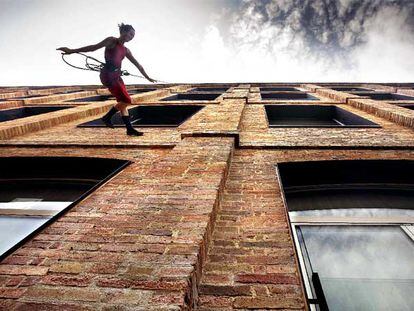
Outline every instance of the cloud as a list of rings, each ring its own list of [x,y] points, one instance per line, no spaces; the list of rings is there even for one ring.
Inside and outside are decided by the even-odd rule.
[[[308,0],[252,1],[246,0],[231,14],[223,14],[222,18],[230,21],[225,28],[222,22],[217,31],[225,35],[217,48],[226,48],[229,61],[240,63],[238,68],[227,68],[231,70],[249,72],[249,76],[243,76],[247,80],[255,80],[260,76],[262,81],[370,81],[374,82],[409,81],[413,79],[414,64],[410,57],[414,46],[414,3],[410,1],[366,1],[344,0],[337,1],[331,0],[318,1]]]

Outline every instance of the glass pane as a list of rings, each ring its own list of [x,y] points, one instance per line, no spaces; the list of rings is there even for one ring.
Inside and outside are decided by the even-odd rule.
[[[313,272],[318,272],[327,301],[330,310],[414,310],[414,245],[411,239],[397,226],[301,226],[304,245],[309,257]]]
[[[0,255],[8,250],[46,222],[50,218],[36,217],[18,217],[0,216]]]
[[[294,211],[290,211],[289,214],[291,216],[296,216],[319,217],[370,217],[374,218],[379,217],[390,217],[394,216],[407,217],[414,217],[414,209],[399,209],[377,208],[347,208],[345,209],[324,209],[320,210],[316,209],[312,210]]]

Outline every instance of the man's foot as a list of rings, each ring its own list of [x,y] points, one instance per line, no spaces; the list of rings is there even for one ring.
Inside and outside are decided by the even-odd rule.
[[[131,129],[127,129],[127,135],[132,136],[141,136],[145,134],[142,132],[140,132],[132,128]]]
[[[102,118],[101,119],[101,120],[106,126],[110,128],[114,128],[114,126],[110,119],[108,119],[104,117]]]

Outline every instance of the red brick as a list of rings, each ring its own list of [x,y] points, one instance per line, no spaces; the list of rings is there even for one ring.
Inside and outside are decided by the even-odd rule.
[[[294,308],[298,309],[302,309],[304,306],[301,300],[292,298],[287,298],[283,296],[278,297],[262,297],[258,298],[246,297],[236,297],[234,301],[233,307],[237,309],[294,309]]]
[[[78,304],[69,303],[65,303],[35,302],[19,302],[16,306],[15,311],[57,311],[93,311],[97,308],[93,306],[88,306],[84,303]]]
[[[16,288],[0,288],[0,298],[10,298],[14,299],[19,298],[25,293],[26,289]]]
[[[48,275],[44,277],[40,280],[40,284],[51,285],[74,286],[81,287],[87,286],[91,284],[92,278],[91,276],[87,276],[77,277],[61,275]]]
[[[291,274],[242,274],[240,275],[236,275],[235,280],[236,282],[243,283],[253,283],[274,284],[298,284],[298,279],[295,275]]]
[[[60,300],[67,301],[92,301],[100,301],[103,296],[99,290],[90,288],[64,287],[35,286],[28,288],[24,296],[31,299],[46,299],[54,301]]]
[[[28,266],[8,265],[0,265],[0,274],[15,275],[44,275],[48,272],[48,268],[44,267]]]
[[[5,281],[5,286],[11,287],[19,285],[25,278],[24,276],[10,276],[6,282]]]
[[[209,295],[224,296],[248,296],[252,294],[251,291],[250,286],[244,285],[230,285],[226,286],[214,285],[209,285],[205,284],[200,286],[199,290],[201,294]]]
[[[205,306],[208,308],[218,308],[220,307],[230,309],[230,306],[231,308],[233,302],[233,298],[225,297],[221,296],[207,295],[203,295],[199,298],[198,305],[199,306],[201,307]]]

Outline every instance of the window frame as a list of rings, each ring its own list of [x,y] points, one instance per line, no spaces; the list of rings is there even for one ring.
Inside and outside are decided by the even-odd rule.
[[[318,299],[315,294],[313,288],[312,280],[310,280],[306,262],[305,261],[310,259],[308,255],[304,254],[302,245],[298,235],[298,229],[301,226],[385,226],[400,227],[403,232],[414,242],[414,222],[410,223],[401,223],[384,222],[382,218],[380,222],[375,221],[375,217],[371,222],[360,222],[356,219],[353,221],[340,221],[336,222],[311,220],[307,222],[291,222],[289,215],[289,223],[292,233],[294,245],[298,258],[298,260],[301,277],[304,283],[305,291],[305,296],[308,306],[311,311],[318,311],[316,310],[324,311],[329,309],[323,307],[317,308],[318,302],[316,302]],[[325,300],[324,296],[321,303]]]
[[[107,175],[103,178],[98,181],[92,186],[64,208],[57,212],[57,214],[55,210],[45,210],[44,213],[53,213],[53,215],[46,215],[39,213],[37,215],[34,209],[33,214],[29,215],[24,215],[28,211],[25,209],[21,209],[23,215],[13,214],[4,214],[0,212],[0,216],[31,217],[38,217],[45,218],[51,216],[47,221],[33,231],[27,235],[13,246],[0,255],[0,262],[27,242],[34,237],[44,229],[50,225],[58,219],[63,216],[71,209],[99,188],[104,184],[122,171],[128,166],[133,163],[132,161],[109,158],[103,158],[83,157],[83,159],[97,159],[119,160],[124,163],[119,163],[120,165]],[[38,157],[35,156],[31,157],[1,157],[4,158],[21,158],[27,161],[32,158],[41,158],[45,159],[50,158],[60,158],[67,159],[80,158],[78,157]],[[40,178],[45,180],[48,178]]]
[[[406,235],[414,242],[414,218],[409,218],[408,222],[406,216],[380,217],[360,217],[356,216],[352,217],[332,217],[328,219],[328,217],[296,216],[292,217],[289,213],[287,198],[283,184],[279,164],[286,163],[288,162],[282,162],[274,165],[276,177],[278,183],[283,204],[285,208],[285,213],[289,231],[293,241],[293,246],[295,250],[295,254],[299,271],[303,286],[305,302],[310,311],[324,311],[329,310],[327,306],[326,307],[322,306],[317,302],[317,298],[313,291],[312,279],[310,280],[306,267],[305,258],[300,243],[297,232],[297,227],[305,225],[326,226],[332,225],[337,226],[342,225],[347,226],[351,225],[366,226],[399,226]],[[322,303],[327,303],[323,294]],[[393,160],[378,160],[381,161],[391,161]],[[363,159],[361,160],[354,160],[357,161],[364,161]],[[322,160],[317,161],[322,162],[326,162]],[[344,161],[351,161],[349,160],[341,160]],[[394,161],[401,161],[400,159]]]

